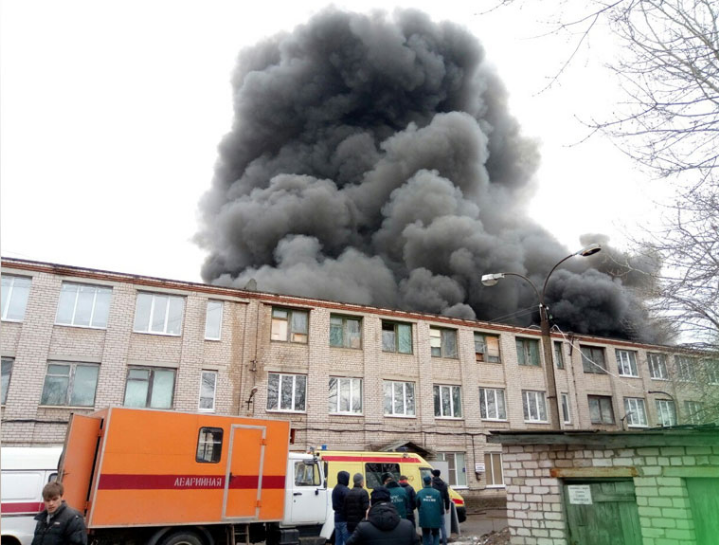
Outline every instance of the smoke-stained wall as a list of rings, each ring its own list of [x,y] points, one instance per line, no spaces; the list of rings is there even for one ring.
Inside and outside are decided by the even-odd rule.
[[[289,34],[280,35],[241,52],[233,79],[235,120],[231,132],[221,141],[213,184],[200,205],[203,225],[196,239],[210,253],[202,272],[205,281],[242,287],[255,278],[259,290],[467,317],[529,324],[533,316],[521,310],[537,306],[535,292],[519,279],[508,279],[490,289],[479,282],[483,273],[509,271],[527,275],[540,286],[552,266],[570,252],[527,216],[526,205],[531,196],[539,155],[536,143],[522,134],[517,121],[508,114],[506,90],[485,59],[484,50],[476,38],[454,23],[435,23],[418,11],[399,11],[392,15],[360,15],[329,9]],[[556,324],[578,332],[652,340],[640,305],[618,276],[607,274],[601,253],[594,258],[572,260],[552,277],[548,300]],[[546,213],[561,214],[559,207]]]

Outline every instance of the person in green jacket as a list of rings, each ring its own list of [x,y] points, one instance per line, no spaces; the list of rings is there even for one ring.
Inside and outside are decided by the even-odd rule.
[[[423,545],[439,545],[440,528],[443,522],[444,511],[441,493],[432,487],[432,479],[430,475],[426,475],[423,479],[423,488],[417,494],[416,500],[419,516],[419,525],[422,530],[422,535]]]
[[[391,473],[387,472],[382,475],[382,477],[384,486],[389,490],[392,505],[394,506],[401,518],[409,520],[408,513],[413,511],[413,506],[411,506],[409,496],[404,488],[397,483]]]

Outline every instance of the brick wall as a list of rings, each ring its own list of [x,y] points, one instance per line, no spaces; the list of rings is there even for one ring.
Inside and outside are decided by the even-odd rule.
[[[599,480],[615,478],[631,478],[634,484],[642,537],[642,545],[705,545],[697,544],[693,517],[685,478],[715,478],[719,483],[719,438],[716,433],[690,437],[686,446],[675,446],[683,439],[672,435],[649,438],[642,434],[614,434],[594,437],[584,446],[578,438],[570,444],[515,444],[529,437],[509,432],[506,436],[492,437],[491,442],[506,441],[503,447],[507,488],[507,512],[513,545],[565,545],[569,543],[565,505],[568,500],[563,494],[562,485],[566,479]],[[567,437],[546,436],[544,442],[561,441]],[[620,444],[615,447],[602,446],[602,442]],[[531,438],[532,443],[542,441],[536,437]]]

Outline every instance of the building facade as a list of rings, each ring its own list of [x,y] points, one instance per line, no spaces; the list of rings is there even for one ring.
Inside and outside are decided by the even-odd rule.
[[[418,444],[449,464],[449,483],[469,495],[504,496],[501,446],[485,441],[490,430],[549,430],[550,423],[540,331],[484,322],[131,275],[15,259],[2,260],[2,443],[15,446],[63,443],[69,414],[90,412],[108,406],[128,406],[284,419],[292,421],[293,448],[376,450],[401,441]],[[686,423],[701,416],[705,384],[693,373],[699,361],[668,348],[556,332],[552,336],[562,428],[612,431]]]

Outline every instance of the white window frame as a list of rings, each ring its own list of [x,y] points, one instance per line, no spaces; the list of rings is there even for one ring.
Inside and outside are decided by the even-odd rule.
[[[448,465],[447,484],[456,489],[464,489],[468,488],[467,482],[466,461],[466,454],[463,452],[438,452],[438,460],[445,461]],[[460,477],[464,482],[460,483]]]
[[[23,322],[29,297],[30,289],[32,285],[32,277],[3,274],[1,280],[4,294],[1,303],[1,315],[0,317],[2,321],[17,322]],[[12,303],[15,292],[20,289],[24,290],[19,293],[24,293],[24,300],[21,305],[22,312],[22,316],[18,318],[9,318],[7,315]]]
[[[658,424],[663,427],[677,426],[677,415],[675,402],[671,400],[661,399],[657,399],[656,404],[658,420]]]
[[[648,421],[645,400],[642,398],[624,397],[624,402],[625,416],[628,427],[648,427]]]
[[[655,380],[668,380],[667,362],[666,355],[662,353],[647,353],[647,357],[651,378]]]
[[[416,418],[416,388],[414,382],[385,380],[383,383],[384,399],[384,415],[391,417]],[[400,413],[395,411],[396,407],[395,403],[397,395],[401,395],[404,412]],[[386,410],[386,404],[388,393],[391,398],[391,404],[392,410],[388,413]],[[408,406],[408,390],[411,389],[412,407]]]
[[[10,383],[12,376],[12,372],[14,365],[14,358],[10,357],[2,357],[1,360],[2,366],[1,375],[2,383],[1,398],[0,400],[2,405],[5,405],[6,403]],[[6,368],[8,371],[6,372]]]
[[[174,407],[174,394],[177,387],[177,369],[173,368],[146,366],[133,366],[128,366],[127,373],[125,392],[123,399],[123,406],[130,406],[126,404],[128,388],[131,382],[148,382],[148,387],[144,406],[137,408],[148,408],[171,409]],[[159,372],[172,372],[173,378],[172,388],[170,402],[168,406],[152,406],[153,390],[155,386],[155,375]],[[148,371],[148,378],[145,380],[130,377],[132,371]]]
[[[104,286],[71,282],[62,282],[61,291],[56,311],[55,322],[56,325],[96,329],[107,329],[109,318],[110,305],[112,296],[112,288],[108,286]],[[92,301],[90,310],[89,323],[85,324],[77,323],[78,317],[78,303],[82,292],[87,293],[92,291]],[[106,313],[103,320],[100,320],[99,325],[94,323],[98,317],[97,312],[98,308],[98,295],[107,297]],[[61,305],[68,304],[72,306],[69,321],[61,321]]]
[[[572,422],[571,415],[571,411],[570,398],[568,393],[561,393],[560,396],[562,412],[563,424],[571,424]]]
[[[65,361],[48,361],[43,382],[43,390],[41,394],[40,406],[55,407],[83,407],[90,408],[94,407],[97,395],[97,389],[99,382],[100,365],[96,363],[92,363]],[[90,368],[96,370],[94,389],[92,399],[92,403],[84,405],[72,403],[72,398],[75,392],[75,377],[78,368]],[[67,377],[67,384],[65,390],[64,403],[49,403],[44,399],[48,380],[52,376],[59,377]],[[67,374],[50,374],[50,366],[65,367],[69,368]]]
[[[200,381],[198,405],[198,412],[207,412],[211,413],[216,411],[216,398],[218,379],[218,372],[213,370],[202,370],[200,374]],[[211,396],[203,395],[203,389],[206,384],[209,388],[210,381],[205,381],[205,378],[212,377]],[[203,399],[212,401],[209,406],[203,407]]]
[[[204,336],[205,340],[217,341],[221,340],[224,310],[224,301],[208,299],[206,307],[205,334]],[[212,331],[215,330],[216,334]]]
[[[307,405],[307,375],[299,374],[275,373],[268,373],[267,408],[267,412],[278,412],[305,413]],[[284,379],[291,379],[291,387],[292,391],[291,404],[291,408],[282,408],[282,387]],[[270,381],[274,376],[278,377],[277,402],[276,407],[270,407]],[[304,384],[304,398],[302,408],[296,408],[298,392],[300,383]]]
[[[501,452],[485,452],[484,455],[485,464],[486,488],[495,489],[501,489],[506,488],[503,472],[503,457]],[[498,463],[501,480],[501,484],[497,484],[494,479],[495,469]],[[489,476],[491,476],[492,484],[491,485]]]
[[[435,418],[448,419],[463,419],[461,386],[455,385],[442,385],[436,384],[433,388],[434,399],[439,398],[439,414],[437,414],[437,406],[435,403]],[[444,400],[447,395],[449,396],[450,414],[444,414]],[[454,401],[454,392],[458,390],[459,396],[459,406],[457,407]]]
[[[619,375],[625,377],[638,377],[636,352],[627,350],[616,349],[616,357]]]
[[[430,329],[430,345],[431,357],[437,357],[451,359],[458,359],[458,337],[456,329],[443,328],[431,326]],[[449,336],[454,336],[454,351],[452,352],[448,346],[449,342],[446,342]]]
[[[703,423],[703,419],[700,415],[704,412],[704,407],[702,402],[692,401],[685,401],[684,405],[687,423],[698,425]]]
[[[329,382],[329,393],[328,400],[330,405],[329,408],[329,414],[336,415],[363,415],[363,382],[362,378],[354,377],[330,377]],[[349,392],[350,406],[348,410],[342,410],[341,406],[342,404],[341,395],[342,389],[349,387]],[[331,406],[332,402],[329,400],[332,396],[333,389],[335,390],[334,394],[335,398],[334,407]],[[354,407],[356,399],[359,403],[358,409]]]
[[[697,379],[696,374],[697,359],[687,356],[675,355],[675,361],[677,369],[677,380],[685,382],[696,382]]]
[[[330,347],[362,350],[363,325],[363,321],[361,317],[348,315],[334,314],[330,314]],[[333,335],[331,330],[338,327],[341,329],[341,344],[332,344]],[[349,322],[357,322],[358,336],[356,337],[351,334],[349,326]],[[338,320],[340,323],[336,324]]]
[[[281,307],[272,307],[271,312],[271,326],[270,339],[274,342],[283,342],[297,344],[308,344],[309,332],[309,311],[306,309],[296,309]],[[305,316],[304,322],[306,326],[304,331],[298,330],[294,331],[293,314],[301,314]],[[281,338],[280,331],[276,331],[276,325],[286,321],[284,338]],[[287,314],[286,317],[274,315],[277,312],[283,312]]]
[[[133,332],[147,334],[171,336],[181,336],[183,327],[185,298],[181,296],[161,293],[146,292],[142,291],[137,294],[136,302],[135,317],[133,325]],[[140,300],[145,297],[150,297],[150,310],[147,319],[147,330],[142,326],[138,326],[138,315],[140,307]],[[162,298],[167,298],[167,303],[164,310],[163,325],[162,330],[152,329],[152,327],[156,312],[161,312],[156,308],[157,301]],[[173,302],[181,305],[179,322],[177,331],[168,331],[170,312]]]
[[[382,351],[388,353],[409,354],[413,354],[413,342],[412,323],[395,322],[390,320],[382,320],[381,326],[382,328]],[[404,351],[400,349],[400,327],[409,329],[409,351]],[[392,326],[394,341],[394,350],[387,350],[385,346],[384,337],[384,332],[389,330],[390,328],[385,326]]]
[[[548,423],[547,409],[546,404],[546,395],[544,391],[526,390],[522,390],[523,404],[523,414],[525,423]],[[542,418],[542,413],[544,413],[544,418]]]
[[[497,364],[501,364],[501,355],[500,336],[481,332],[474,332],[475,359],[479,362]],[[490,345],[496,343],[496,350]],[[492,340],[492,343],[488,342],[488,338]]]
[[[493,421],[507,421],[507,412],[505,390],[498,388],[492,388],[480,387],[480,416],[482,420]],[[490,416],[490,408],[489,399],[491,396],[494,400],[495,416]],[[501,398],[501,403],[504,414],[500,414],[500,406],[498,402],[498,398]]]

